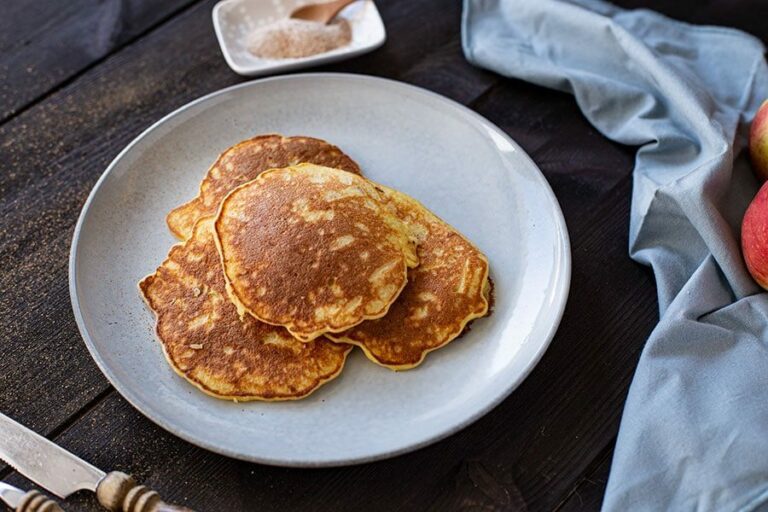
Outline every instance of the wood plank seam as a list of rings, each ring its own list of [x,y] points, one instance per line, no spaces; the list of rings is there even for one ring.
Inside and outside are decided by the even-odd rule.
[[[190,0],[190,2],[179,8],[171,12],[167,15],[137,34],[80,69],[72,74],[64,78],[46,91],[12,110],[5,117],[0,119],[0,126],[14,119],[36,105],[44,101],[48,98],[77,80],[82,76],[105,61],[147,35],[163,26],[177,16],[203,0]]]

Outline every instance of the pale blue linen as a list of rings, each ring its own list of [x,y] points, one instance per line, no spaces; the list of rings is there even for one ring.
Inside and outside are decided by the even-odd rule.
[[[571,93],[589,121],[609,139],[640,147],[635,161],[629,252],[632,258],[653,268],[657,284],[661,320],[645,347],[627,398],[603,508],[608,511],[641,510],[755,510],[768,504],[768,300],[746,272],[738,245],[738,228],[743,211],[758,188],[743,155],[749,123],[762,100],[768,97],[768,75],[761,42],[742,32],[726,28],[691,26],[646,10],[626,11],[597,0],[467,0],[464,5],[463,42],[465,55],[473,64],[510,76]],[[573,292],[569,300],[581,300]]]

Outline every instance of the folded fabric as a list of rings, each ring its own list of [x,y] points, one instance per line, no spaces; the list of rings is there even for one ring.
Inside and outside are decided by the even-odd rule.
[[[632,259],[652,267],[656,279],[661,320],[644,348],[625,406],[603,510],[753,510],[768,503],[768,300],[746,272],[737,240],[741,215],[758,188],[743,154],[748,126],[761,101],[768,98],[768,75],[762,42],[738,30],[688,25],[647,10],[627,11],[597,0],[466,0],[463,17],[463,48],[466,56],[473,64],[513,77],[572,93],[586,118],[607,138],[639,147],[634,168],[629,251]]]

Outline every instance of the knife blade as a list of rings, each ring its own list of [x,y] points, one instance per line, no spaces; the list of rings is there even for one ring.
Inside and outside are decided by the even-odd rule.
[[[64,498],[79,490],[95,491],[100,480],[106,476],[104,472],[73,455],[67,451],[1,413],[0,414],[0,457],[21,473],[59,497]]]
[[[0,500],[13,509],[17,507],[21,501],[25,493],[21,490],[3,482],[0,482]]]
[[[44,495],[37,491],[33,490],[25,493],[25,492],[11,485],[0,481],[0,501],[4,503],[12,509],[18,512],[64,512],[56,503],[49,499]]]
[[[156,492],[142,485],[138,485],[129,475],[115,471],[106,473],[10,418],[0,412],[0,458],[9,464],[20,473],[60,498],[65,498],[77,491],[84,490],[95,492],[99,503],[109,510],[117,512],[169,512],[190,510],[164,503]]]

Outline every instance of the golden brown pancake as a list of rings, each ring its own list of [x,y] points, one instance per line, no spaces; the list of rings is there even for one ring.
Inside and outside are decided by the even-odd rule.
[[[197,223],[190,239],[173,247],[167,258],[155,273],[139,282],[140,291],[157,318],[156,332],[168,361],[176,372],[203,391],[215,397],[237,401],[258,400],[290,400],[303,398],[340,373],[351,346],[336,344],[323,337],[307,344],[296,340],[283,328],[265,324],[249,316],[241,319],[236,308],[228,299],[221,265],[213,234],[213,218],[206,218]]]
[[[336,168],[359,174],[360,170],[357,164],[337,147],[319,139],[308,137],[286,137],[274,134],[255,137],[241,142],[231,147],[221,154],[203,179],[198,196],[173,210],[167,216],[167,224],[174,235],[183,240],[189,237],[197,220],[203,217],[215,215],[221,200],[235,187],[257,177],[261,172],[273,168],[281,168],[305,162]]]
[[[343,333],[329,334],[332,339],[361,346],[368,358],[381,365],[397,370],[413,368],[422,362],[427,353],[445,345],[460,335],[470,321],[488,314],[490,292],[489,265],[485,256],[456,230],[433,214],[417,201],[402,193],[382,187],[393,208],[418,236],[419,267],[409,270],[409,283],[384,317],[364,322]]]
[[[300,340],[310,340],[327,332],[340,332],[365,320],[382,317],[407,283],[407,269],[418,264],[415,245],[408,227],[381,203],[382,195],[376,185],[357,175],[340,170],[308,164],[264,172],[256,179],[237,188],[223,200],[215,225],[217,241],[231,298],[239,307],[242,315],[246,312],[267,323],[284,326]]]

